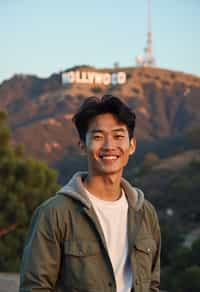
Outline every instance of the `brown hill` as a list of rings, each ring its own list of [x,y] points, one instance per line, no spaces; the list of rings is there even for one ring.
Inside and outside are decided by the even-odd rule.
[[[144,139],[153,140],[165,137],[173,137],[183,133],[186,129],[198,126],[200,121],[200,78],[188,74],[155,68],[121,68],[117,70],[126,72],[127,78],[127,82],[121,85],[83,84],[76,83],[63,85],[61,81],[61,74],[55,74],[47,79],[43,79],[33,76],[16,75],[9,80],[3,82],[0,86],[0,107],[6,108],[9,114],[9,119],[14,135],[14,143],[25,143],[27,152],[49,161],[53,161],[62,158],[63,154],[77,152],[73,145],[76,140],[75,132],[72,126],[71,118],[74,112],[85,97],[93,95],[101,96],[109,93],[120,97],[126,101],[136,112],[137,118],[137,130],[136,134],[138,139]],[[96,69],[91,67],[81,66],[72,69],[86,70],[98,72],[105,72],[114,73],[117,69]]]

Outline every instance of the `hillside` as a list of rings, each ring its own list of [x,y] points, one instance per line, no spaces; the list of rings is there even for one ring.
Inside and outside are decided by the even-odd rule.
[[[151,201],[157,209],[162,233],[162,248],[161,261],[164,278],[173,278],[174,273],[172,261],[178,249],[192,244],[193,240],[199,236],[200,206],[200,129],[199,125],[200,115],[200,78],[187,74],[158,69],[142,68],[119,68],[126,72],[127,82],[119,85],[85,84],[62,84],[61,74],[55,74],[47,79],[41,79],[35,76],[26,76],[18,75],[0,84],[0,107],[6,108],[9,114],[9,122],[13,130],[12,140],[13,144],[20,143],[25,144],[27,154],[30,154],[46,161],[59,171],[59,183],[63,185],[75,171],[86,169],[86,158],[81,156],[76,146],[77,136],[71,121],[73,115],[79,105],[86,96],[95,95],[101,96],[107,92],[122,97],[137,114],[137,146],[136,153],[131,157],[125,170],[124,175],[131,183],[144,191],[145,197]],[[2,169],[2,174],[8,176],[6,181],[2,180],[2,190],[11,183],[12,192],[0,192],[6,197],[6,202],[10,200],[13,204],[7,209],[2,205],[3,214],[12,209],[19,195],[20,213],[24,217],[22,199],[24,190],[25,198],[31,199],[31,204],[27,201],[29,207],[33,208],[36,201],[40,199],[38,191],[40,187],[45,188],[41,193],[47,195],[47,188],[51,184],[44,179],[42,172],[34,171],[32,179],[26,180],[29,171],[20,164],[16,179],[17,183],[13,183],[14,179],[13,172]],[[6,266],[9,262],[11,268],[16,266],[17,261],[13,253],[19,250],[18,246],[7,249],[10,243],[21,243],[16,230],[6,238],[2,245],[4,256],[1,261]],[[89,67],[77,67],[78,70],[89,70],[91,77],[93,71],[108,72],[108,70],[99,70]],[[24,182],[29,181],[35,185],[36,189],[29,188],[27,193]],[[10,170],[14,169],[12,152],[8,151],[10,158]],[[22,153],[19,146],[18,152],[14,149],[20,163]],[[16,187],[16,198],[13,196],[13,186]],[[2,159],[7,163],[3,151]],[[5,289],[8,287],[4,276]],[[24,181],[20,181],[19,177],[25,177]],[[164,283],[163,289],[168,288]],[[173,270],[169,275],[169,268]],[[28,215],[28,220],[32,217]]]
[[[93,95],[101,96],[109,93],[121,97],[136,112],[137,118],[137,126],[136,135],[139,140],[155,141],[165,138],[172,138],[182,134],[187,129],[198,126],[200,122],[200,78],[188,74],[155,68],[129,68],[107,69],[97,69],[85,66],[65,70],[83,70],[99,72],[100,73],[122,71],[126,73],[127,81],[123,84],[88,84],[80,83],[62,84],[61,79],[61,74],[54,74],[46,79],[42,79],[35,76],[21,75],[16,75],[12,78],[3,82],[0,86],[0,107],[6,108],[9,114],[9,121],[13,131],[14,137],[13,143],[22,143],[26,145],[26,151],[30,154],[42,159],[52,162],[56,160],[62,159],[63,155],[78,153],[73,143],[76,143],[77,139],[71,120],[71,117],[85,97]]]
[[[178,227],[182,232],[187,233],[194,229],[199,227],[200,213],[199,207],[200,203],[200,198],[199,194],[200,188],[200,150],[196,149],[183,152],[162,160],[156,162],[156,163],[142,171],[133,167],[129,167],[125,177],[135,185],[143,190],[146,198],[148,198],[155,206],[159,214],[160,220],[171,220],[174,222],[174,226]]]

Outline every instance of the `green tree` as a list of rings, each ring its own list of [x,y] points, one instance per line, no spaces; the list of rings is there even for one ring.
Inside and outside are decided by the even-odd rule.
[[[198,127],[196,128],[195,128],[187,130],[186,134],[186,138],[188,142],[192,147],[196,148],[200,148],[200,128]]]
[[[173,261],[174,256],[178,247],[182,241],[182,237],[178,229],[175,223],[174,225],[173,222],[169,223],[170,222],[162,222],[162,219],[161,222],[161,227],[162,241],[161,258],[161,262],[162,266],[169,266]]]
[[[200,237],[193,242],[192,247],[179,246],[174,254],[170,265],[162,271],[162,289],[174,292],[195,292],[200,291]]]
[[[54,170],[49,168],[45,162],[39,161],[32,158],[28,158],[24,157],[22,144],[14,147],[11,144],[11,138],[10,131],[6,123],[6,114],[3,114],[0,110],[0,256],[0,271],[17,271],[19,268],[19,263],[23,248],[28,225],[34,209],[43,201],[52,195],[58,189],[57,180],[57,174]]]
[[[174,272],[179,272],[185,269],[189,266],[191,265],[191,248],[182,246],[177,248],[174,258],[173,268]]]
[[[1,109],[0,110],[0,125],[1,125],[6,121],[7,117],[7,112]]]
[[[200,237],[194,241],[192,245],[191,252],[191,263],[194,265],[199,265],[200,267]]]
[[[174,283],[174,286],[173,291],[176,292],[199,292],[200,290],[200,267],[198,266],[193,266],[189,267],[184,271],[178,275]]]

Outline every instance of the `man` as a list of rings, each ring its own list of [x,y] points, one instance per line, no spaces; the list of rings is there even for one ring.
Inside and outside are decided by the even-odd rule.
[[[80,137],[80,146],[87,156],[88,164],[88,171],[75,174],[69,182],[53,197],[44,203],[36,210],[31,223],[29,234],[24,251],[21,267],[20,292],[58,291],[63,292],[142,292],[159,292],[160,262],[160,232],[156,213],[152,205],[144,199],[142,191],[131,186],[122,176],[123,170],[130,156],[135,152],[136,142],[134,137],[135,115],[128,107],[117,98],[112,96],[104,96],[101,100],[94,97],[87,98],[73,118]]]

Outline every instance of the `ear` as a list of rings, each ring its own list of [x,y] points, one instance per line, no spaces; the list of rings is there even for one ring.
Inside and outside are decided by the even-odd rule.
[[[134,153],[136,149],[136,140],[134,136],[132,139],[131,137],[130,144],[130,153],[129,151],[130,155],[134,154]]]
[[[81,154],[85,155],[86,153],[86,147],[84,142],[80,140],[79,139],[78,145],[81,152]]]

